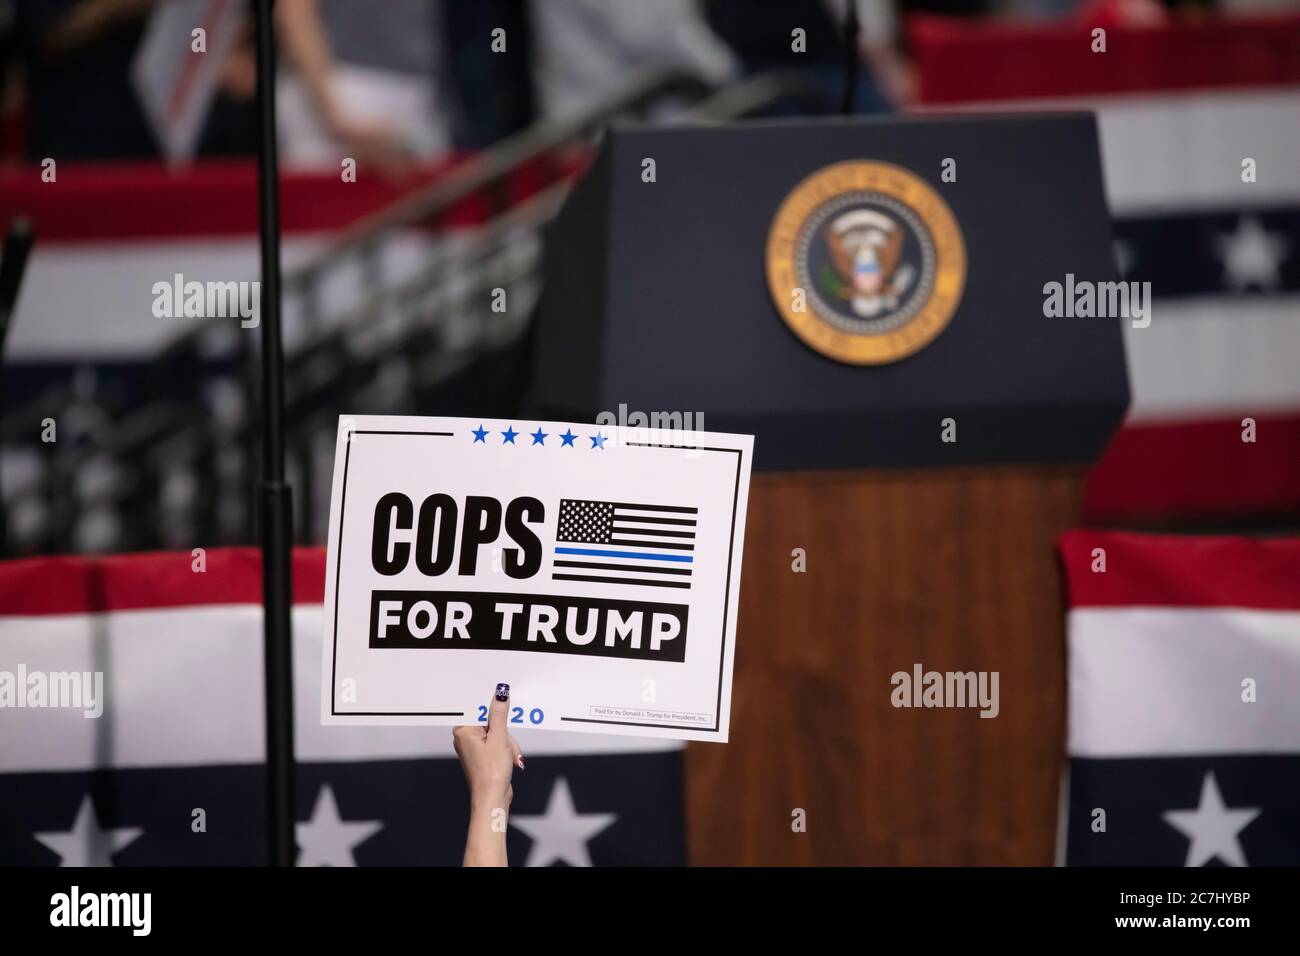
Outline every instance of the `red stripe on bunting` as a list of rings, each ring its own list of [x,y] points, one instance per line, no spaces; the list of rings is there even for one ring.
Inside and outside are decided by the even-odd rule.
[[[1255,417],[1254,442],[1243,441],[1243,415],[1213,419],[1161,424],[1127,424],[1117,433],[1086,481],[1084,514],[1090,522],[1165,518],[1171,516],[1211,518],[1255,516],[1282,517],[1300,514],[1300,414]]]
[[[204,161],[183,169],[171,169],[158,163],[87,164],[58,162],[55,183],[43,182],[39,165],[0,169],[0,223],[22,215],[31,220],[39,242],[113,242],[229,237],[254,238],[258,230],[257,173],[253,161]],[[335,232],[437,181],[467,156],[461,156],[393,181],[363,169],[355,182],[343,182],[340,173],[283,173],[281,177],[281,220],[284,234]],[[540,160],[516,171],[502,183],[498,192],[470,195],[436,223],[442,227],[478,225],[493,216],[493,203],[519,203],[562,177],[572,175],[587,159],[585,151],[577,151],[551,162]]]
[[[1047,24],[1011,24],[1001,20],[916,16],[907,20],[907,32],[916,62],[921,103],[937,104],[1218,88],[1272,87],[1300,84],[1300,14],[1211,18],[1147,27],[1122,26],[1084,18]],[[1093,53],[1093,26],[1105,27],[1106,52]]]
[[[1070,608],[1135,606],[1174,607],[1231,607],[1273,610],[1300,610],[1300,539],[1257,540],[1238,537],[1202,537],[1149,535],[1094,531],[1071,531],[1062,536],[1058,545],[1064,566]],[[1103,556],[1105,571],[1095,570]]]
[[[220,548],[205,551],[205,571],[195,571],[192,552],[156,552],[95,557],[47,557],[0,562],[0,616],[31,616],[92,613],[210,605],[261,604],[262,595],[260,550],[253,548]],[[321,604],[324,598],[325,552],[323,548],[295,548],[292,571],[295,604]]]

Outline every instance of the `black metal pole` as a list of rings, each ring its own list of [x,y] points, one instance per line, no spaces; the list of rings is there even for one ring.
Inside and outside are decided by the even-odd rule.
[[[856,90],[858,81],[860,57],[859,44],[859,36],[860,30],[857,9],[857,0],[848,0],[846,17],[843,30],[845,49],[845,80],[840,112],[844,115],[850,115],[855,112]]]
[[[265,703],[269,862],[273,866],[293,866],[296,857],[295,834],[293,698],[291,631],[291,565],[292,517],[291,490],[285,480],[283,359],[280,320],[279,200],[275,116],[275,56],[271,0],[255,0],[258,141],[259,220],[261,261],[260,320],[262,335],[262,479],[260,485],[260,532],[263,574]]]
[[[0,403],[7,399],[7,384],[3,375],[5,348],[10,320],[15,308],[27,262],[33,243],[33,233],[30,222],[24,216],[13,219],[4,240],[3,251],[0,255]],[[0,558],[9,556],[7,526],[7,515],[4,508],[0,505]]]

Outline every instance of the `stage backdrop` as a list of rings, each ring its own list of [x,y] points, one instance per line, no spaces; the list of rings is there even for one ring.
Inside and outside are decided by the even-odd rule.
[[[258,865],[265,859],[260,555],[253,549],[208,550],[202,572],[191,553],[155,553],[93,559],[48,557],[0,565],[0,829],[0,865]],[[320,727],[319,709],[324,550],[296,551],[294,624],[298,865],[460,864],[468,815],[468,794],[447,728]],[[516,772],[507,848],[514,865],[670,865],[684,863],[681,748],[677,742],[522,730],[515,733],[526,755],[526,770]],[[94,674],[102,674],[102,715],[93,718],[94,698],[77,707],[17,706],[4,690],[23,689],[23,705],[39,703],[34,686],[94,691]]]

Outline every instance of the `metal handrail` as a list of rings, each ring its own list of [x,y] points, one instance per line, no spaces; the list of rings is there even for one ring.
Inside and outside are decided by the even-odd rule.
[[[784,72],[757,75],[741,82],[723,88],[692,106],[682,117],[682,121],[692,123],[723,122],[745,117],[776,102],[784,101],[801,106],[806,112],[814,114],[832,112],[834,105],[826,93],[797,74]]]

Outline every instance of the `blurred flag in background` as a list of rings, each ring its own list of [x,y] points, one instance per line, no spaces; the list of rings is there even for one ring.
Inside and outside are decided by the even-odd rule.
[[[1068,865],[1201,866],[1300,865],[1300,540],[1256,541],[1243,538],[1181,537],[1078,531],[1065,535],[1060,545],[1068,587],[1068,762],[1057,855]]]
[[[1124,327],[1134,401],[1128,420],[1089,479],[1085,513],[1090,520],[1227,520],[1300,515],[1300,380],[1294,360],[1300,352],[1300,36],[1300,14],[1121,26],[1105,10],[1067,23],[1028,25],[921,17],[909,22],[924,109],[1097,111],[1118,266],[1127,280],[1152,283],[1152,320],[1149,328]],[[1254,420],[1254,442],[1242,440],[1246,417]],[[1105,29],[1105,51],[1096,51],[1098,26]]]

